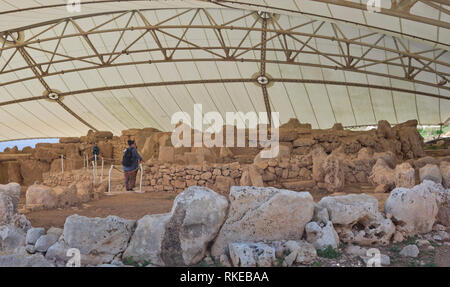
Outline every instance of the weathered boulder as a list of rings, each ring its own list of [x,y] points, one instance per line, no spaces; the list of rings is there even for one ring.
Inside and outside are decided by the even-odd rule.
[[[438,207],[437,222],[438,222],[445,226],[450,226],[450,189],[446,189],[440,184],[431,181],[425,180],[420,186],[426,188],[435,195],[437,201]]]
[[[251,186],[263,187],[264,185],[263,180],[261,175],[255,166],[251,165],[248,168],[248,174],[251,184]]]
[[[94,192],[93,187],[93,183],[90,181],[84,181],[76,183],[76,190],[77,194],[76,195],[79,201],[83,202],[87,202],[93,199],[93,194]]]
[[[2,225],[0,228],[0,253],[8,253],[15,252],[19,248],[25,246],[26,235],[26,231],[20,228],[16,227],[12,225]]]
[[[414,170],[409,163],[405,162],[396,166],[395,171],[395,186],[398,187],[412,188],[415,184],[415,172]]]
[[[322,147],[316,147],[311,151],[312,163],[312,173],[313,179],[317,182],[323,182],[323,179],[325,175],[325,173],[323,169],[323,164],[327,158],[327,154],[325,152]]]
[[[228,194],[231,187],[231,186],[235,185],[233,178],[226,176],[216,176],[214,187],[214,190],[220,194],[228,195],[226,194]]]
[[[41,182],[42,180],[42,175],[44,172],[48,172],[50,169],[50,165],[49,163],[30,159],[31,160],[24,160],[20,161],[20,169],[21,175],[23,179],[23,184],[27,186],[33,185],[37,181]]]
[[[384,160],[387,165],[391,168],[395,168],[395,167],[397,163],[397,159],[395,155],[392,151],[387,151],[385,152],[377,152],[373,154],[373,158],[372,158],[374,162],[378,161],[380,159]]]
[[[73,205],[79,203],[79,200],[77,196],[77,189],[75,184],[73,184],[69,186],[58,186],[52,189],[57,197],[58,205],[60,207],[72,206]]]
[[[419,172],[420,182],[422,182],[425,180],[429,180],[433,181],[437,183],[442,183],[442,176],[440,172],[440,170],[438,166],[434,164],[428,164],[419,169]]]
[[[394,135],[393,131],[389,122],[385,120],[380,120],[378,123],[377,131],[376,132],[377,136],[385,138],[390,139],[394,137]]]
[[[418,256],[420,251],[419,250],[417,246],[418,245],[413,244],[412,245],[408,245],[403,248],[400,252],[400,256],[401,255],[405,257],[411,257],[415,258]]]
[[[60,156],[58,151],[56,150],[58,149],[47,148],[49,147],[43,147],[39,145],[36,145],[35,151],[33,155],[34,158],[40,160],[38,161],[43,161],[49,163],[56,159]]]
[[[302,237],[305,225],[311,220],[314,210],[314,205],[312,196],[307,192],[297,192],[269,187],[265,188],[261,187],[233,186],[229,195],[230,203],[230,208],[228,217],[221,229],[211,249],[211,254],[216,257],[226,252],[229,243],[236,242],[249,241],[253,242],[267,240],[294,240],[298,240]]]
[[[215,238],[219,230],[225,219],[228,206],[227,199],[208,188],[204,187],[192,186],[187,189],[176,197],[171,213],[160,215],[156,215],[146,216],[139,220],[134,234],[128,247],[123,256],[125,258],[133,257],[134,260],[141,261],[146,260],[158,265],[173,266],[192,265],[198,263],[205,255],[208,244]]]
[[[415,168],[419,169],[423,167],[428,164],[437,165],[438,163],[438,161],[433,157],[429,156],[425,156],[425,157],[420,158],[414,161],[414,164]]]
[[[330,219],[334,224],[347,225],[355,223],[362,218],[369,217],[375,217],[378,212],[378,202],[375,197],[364,194],[348,194],[350,195],[334,196],[324,197],[319,201],[318,205],[327,209]]]
[[[344,170],[341,162],[338,156],[334,154],[330,154],[325,160],[322,164],[322,169],[324,173],[323,181],[324,183],[323,187],[330,192],[338,192],[342,190],[344,186],[345,179]]]
[[[339,245],[339,237],[333,226],[332,222],[330,221],[327,222],[326,225],[322,224],[312,221],[306,225],[305,230],[307,237],[307,241],[313,244],[314,248],[323,250],[328,248],[330,245],[333,249],[337,249]]]
[[[46,260],[42,254],[27,255],[23,254],[14,254],[12,255],[0,256],[0,267],[54,267],[54,264]]]
[[[39,237],[35,244],[35,250],[39,252],[45,253],[48,249],[51,246],[57,242],[59,237],[54,234],[52,234],[50,233]]]
[[[290,240],[288,241],[277,241],[272,243],[276,250],[276,258],[282,258],[286,254],[287,254],[284,258],[283,266],[291,266],[295,263],[304,264],[310,264],[314,262],[317,258],[317,254],[316,250],[313,245],[305,241],[300,241]]]
[[[442,161],[440,164],[440,170],[442,177],[442,183],[445,188],[450,188],[450,162],[446,161]]]
[[[13,221],[15,216],[17,212],[17,208],[15,208],[13,201],[10,196],[9,196],[5,193],[0,193],[0,225],[4,225],[9,224]]]
[[[43,208],[50,209],[54,208],[58,206],[58,196],[52,188],[42,185],[35,184],[29,187],[26,192],[26,206],[33,209],[35,208],[38,209]]]
[[[147,215],[137,221],[137,227],[128,246],[123,255],[124,259],[132,257],[136,262],[142,262],[146,261],[158,265],[163,266],[165,263],[161,257],[162,251],[162,245],[166,231],[166,227],[170,220],[172,214],[168,213],[166,214]]]
[[[34,245],[39,238],[44,235],[45,235],[45,229],[43,228],[31,228],[27,231],[26,238],[26,244],[29,244]]]
[[[116,216],[109,216],[105,218],[91,218],[80,216],[75,214],[66,218],[63,235],[64,241],[69,248],[76,248],[80,250],[81,254],[93,256],[97,257],[101,263],[108,263],[117,255],[123,252],[126,248],[136,225],[136,221],[123,219]]]
[[[377,213],[375,217],[361,218],[356,224],[349,226],[337,226],[336,229],[339,235],[339,238],[344,242],[357,244],[366,246],[379,245],[388,245],[391,239],[395,232],[395,226],[391,220],[384,217],[381,213]]]
[[[242,243],[229,243],[228,246],[231,260],[234,267],[271,267],[275,262],[275,250],[273,247],[263,243],[248,243],[244,242]]]
[[[351,194],[342,196],[326,197],[322,198],[318,205],[327,208],[330,218],[333,223],[341,241],[350,243],[354,243],[362,245],[370,245],[375,244],[384,245],[388,244],[395,231],[395,227],[390,219],[386,219],[378,210],[378,201],[375,197],[362,194]]]
[[[416,186],[411,189],[403,188],[397,188],[392,191],[385,203],[385,213],[392,215],[392,219],[396,225],[396,228],[405,235],[410,236],[431,231],[436,219],[438,212],[438,205],[436,196],[431,189],[432,182],[426,181],[421,184]]]
[[[383,184],[388,186],[392,188],[395,186],[395,174],[394,170],[390,168],[386,162],[382,159],[378,159],[372,169],[371,173],[369,177],[369,182],[374,185],[378,186]]]
[[[19,184],[14,182],[12,182],[5,185],[1,185],[0,183],[0,193],[2,193],[7,195],[10,197],[15,208],[17,209],[20,199],[20,195],[21,189]]]
[[[18,228],[25,232],[32,226],[24,214],[19,214],[17,209],[19,201],[20,190],[20,186],[16,184],[9,184],[1,186],[0,195],[0,226],[9,226],[13,228]]]
[[[406,122],[399,124],[394,127],[394,131],[396,132],[399,139],[401,143],[401,150],[405,157],[409,159],[419,157],[424,155],[424,151],[423,149],[424,145],[423,138],[419,133],[417,129],[417,124],[418,124],[417,120],[411,120]]]

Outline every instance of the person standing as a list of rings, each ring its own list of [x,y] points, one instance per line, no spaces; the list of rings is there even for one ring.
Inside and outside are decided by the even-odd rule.
[[[129,140],[128,143],[129,147],[124,151],[123,161],[122,162],[125,180],[125,186],[127,191],[133,191],[136,183],[136,178],[139,164],[142,162],[142,158],[137,151],[137,147],[135,141]]]
[[[98,159],[100,152],[100,150],[97,143],[96,143],[93,148],[93,159],[91,160],[96,161],[94,160]]]

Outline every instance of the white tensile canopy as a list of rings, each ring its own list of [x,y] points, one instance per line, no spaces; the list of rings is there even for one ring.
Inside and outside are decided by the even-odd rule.
[[[450,4],[448,0],[382,0],[377,12],[367,11],[367,0],[215,0],[174,0],[132,1],[82,0],[80,6],[67,7],[67,0],[0,0],[0,141],[16,139],[75,136],[85,135],[89,129],[111,131],[118,135],[123,129],[152,127],[167,131],[172,130],[171,115],[180,110],[193,114],[194,103],[203,104],[203,112],[218,111],[225,117],[226,112],[279,111],[281,124],[295,117],[301,122],[311,123],[314,128],[328,128],[338,122],[348,127],[374,125],[383,118],[394,124],[416,118],[420,124],[440,124],[450,116]]]

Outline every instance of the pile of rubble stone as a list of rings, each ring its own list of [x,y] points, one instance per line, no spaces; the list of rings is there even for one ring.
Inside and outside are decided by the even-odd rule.
[[[29,221],[17,211],[20,188],[19,184],[0,185],[0,266],[64,266],[69,259],[66,252],[73,247],[81,252],[81,265],[86,266],[122,266],[126,263],[154,266],[193,266],[204,260],[214,258],[224,266],[276,266],[311,265],[316,259],[318,253],[330,248],[335,249],[342,243],[352,246],[382,246],[401,241],[406,237],[431,232],[436,225],[450,227],[450,189],[446,189],[439,183],[424,178],[422,183],[411,188],[401,187],[395,188],[387,200],[381,213],[378,208],[378,199],[366,194],[354,194],[324,197],[316,204],[309,192],[300,192],[270,187],[232,186],[227,198],[206,187],[191,186],[176,197],[170,213],[145,216],[137,221],[111,216],[104,218],[91,218],[75,215],[67,217],[63,229],[51,228],[46,231],[41,228],[31,228]],[[415,253],[414,246],[401,251],[406,255]],[[441,231],[441,238],[450,239],[448,233]],[[389,262],[383,256],[381,262]]]

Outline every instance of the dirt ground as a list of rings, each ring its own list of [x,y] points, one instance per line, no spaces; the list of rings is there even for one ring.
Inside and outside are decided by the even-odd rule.
[[[170,211],[172,207],[176,193],[160,192],[156,192],[139,194],[132,192],[128,192],[130,193],[107,196],[102,197],[100,200],[87,203],[76,207],[62,208],[51,210],[45,210],[27,213],[26,216],[31,222],[32,226],[36,226],[48,228],[53,226],[63,228],[66,217],[75,214],[90,217],[106,217],[109,215],[114,215],[128,219],[139,219],[146,215],[165,213]]]

